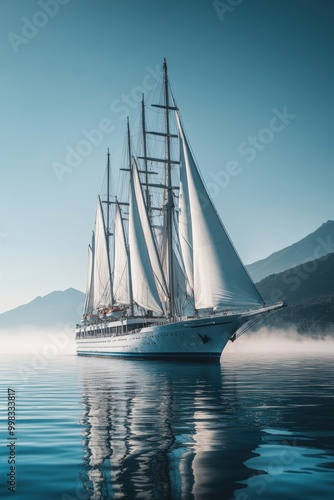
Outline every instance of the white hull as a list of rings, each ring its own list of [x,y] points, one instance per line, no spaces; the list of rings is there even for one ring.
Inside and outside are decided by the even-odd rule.
[[[144,327],[133,332],[116,334],[108,334],[108,328],[121,327],[122,322],[118,321],[86,327],[86,332],[84,333],[84,327],[78,327],[77,332],[77,355],[125,357],[159,359],[190,359],[214,361],[219,359],[226,344],[241,324],[235,317],[225,317],[191,320]],[[141,319],[125,320],[128,326],[145,321]],[[95,333],[96,329],[100,329],[100,334]],[[87,334],[84,338],[79,337]]]
[[[108,356],[122,358],[153,359],[168,359],[202,361],[219,361],[226,344],[234,335],[241,326],[249,320],[268,312],[283,307],[283,303],[238,314],[209,316],[205,318],[195,319],[188,319],[184,321],[168,322],[162,318],[124,318],[119,320],[83,326],[77,325],[76,334],[77,354],[87,356]]]
[[[236,332],[248,319],[268,311],[269,307],[241,314],[213,316],[197,319],[188,319],[184,321],[168,322],[161,318],[139,318],[125,319],[84,326],[78,326],[76,332],[77,354],[89,356],[106,356],[148,359],[180,359],[218,361],[226,344]]]

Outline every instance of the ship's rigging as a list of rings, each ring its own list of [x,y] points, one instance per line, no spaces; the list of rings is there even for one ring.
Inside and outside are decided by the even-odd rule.
[[[163,70],[163,101],[151,105],[155,111],[163,114],[163,130],[148,130],[144,95],[141,102],[141,125],[142,149],[137,156],[132,145],[129,120],[127,124],[127,166],[121,169],[130,180],[129,198],[111,196],[111,166],[109,150],[107,156],[107,190],[105,199],[98,201],[93,239],[90,247],[85,309],[84,314],[85,318],[112,316],[113,311],[130,318],[138,315],[163,316],[174,320],[190,312],[198,316],[204,311],[247,309],[263,306],[263,300],[242,263],[224,227],[204,184],[187,139],[176,103],[169,86],[167,64],[164,59]],[[163,144],[163,155],[150,150],[148,142],[151,137]]]

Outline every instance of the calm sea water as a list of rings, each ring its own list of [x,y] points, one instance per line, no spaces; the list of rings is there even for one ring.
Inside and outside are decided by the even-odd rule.
[[[119,498],[137,499],[291,499],[318,499],[334,498],[334,366],[332,353],[322,354],[251,355],[231,353],[223,357],[220,365],[211,365],[82,358],[70,355],[39,359],[35,357],[2,357],[0,371],[0,497],[18,500],[58,499],[71,500]],[[8,436],[7,405],[8,388],[15,391],[16,418],[14,436]],[[9,457],[16,459],[14,472],[15,493],[7,490],[10,470]]]

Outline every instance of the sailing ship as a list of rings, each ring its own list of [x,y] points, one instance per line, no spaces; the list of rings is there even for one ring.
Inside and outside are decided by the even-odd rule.
[[[161,129],[152,131],[147,127],[146,106],[143,95],[141,103],[141,125],[142,149],[134,155],[128,119],[127,124],[127,165],[120,171],[129,181],[126,195],[111,197],[110,179],[111,175],[109,149],[107,159],[107,191],[105,199],[98,198],[94,230],[88,252],[88,269],[85,306],[81,323],[76,326],[77,355],[106,356],[148,359],[167,359],[209,361],[218,361],[228,340],[234,340],[254,322],[268,313],[283,307],[283,303],[266,305],[236,251],[206,188],[184,129],[179,110],[169,84],[166,59],[162,71],[162,90],[160,103],[151,104],[151,109],[162,118]],[[153,146],[149,146],[149,138],[153,139]]]

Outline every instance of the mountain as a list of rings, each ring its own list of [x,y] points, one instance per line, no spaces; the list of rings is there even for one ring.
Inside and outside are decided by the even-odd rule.
[[[334,252],[321,258],[310,261],[280,273],[271,275],[257,283],[257,287],[266,302],[275,302],[284,299],[289,306],[265,318],[261,325],[282,328],[293,328],[299,332],[319,336],[326,334],[334,334]]]
[[[270,274],[278,273],[311,260],[317,259],[330,253],[334,252],[334,221],[330,220],[323,224],[315,231],[294,244],[276,252],[264,259],[255,262],[246,266],[249,273],[254,281],[258,282]]]
[[[16,328],[29,326],[36,327],[49,327],[47,328],[60,327],[70,324],[74,324],[78,322],[82,314],[83,306],[85,295],[81,292],[72,288],[62,291],[55,291],[43,297],[36,297],[33,301],[1,314],[0,315],[0,330]]]

